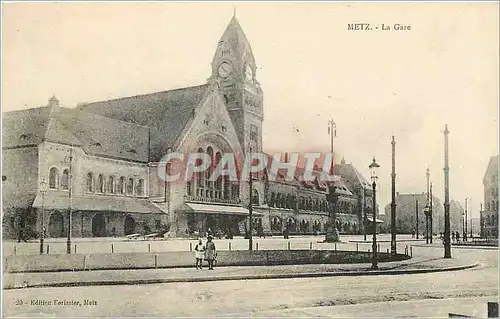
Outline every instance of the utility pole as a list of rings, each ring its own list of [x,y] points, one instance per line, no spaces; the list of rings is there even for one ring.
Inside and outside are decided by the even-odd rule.
[[[426,243],[429,243],[429,228],[430,220],[429,222],[430,216],[430,172],[429,168],[427,168],[426,173],[426,208],[427,208],[425,217],[426,219]],[[431,232],[431,237],[432,235],[432,230]]]
[[[419,206],[419,202],[417,198],[415,205],[416,213],[416,239],[419,239],[419,227],[418,229],[419,223],[418,215]]]
[[[70,149],[69,162],[69,187],[68,191],[69,195],[69,213],[67,237],[67,254],[71,254],[71,247],[72,225],[72,200],[73,184],[72,177],[73,179],[72,168],[73,151],[73,147],[72,145]]]
[[[444,209],[445,221],[444,247],[444,258],[452,258],[451,253],[450,227],[450,214],[449,191],[449,181],[448,148],[448,138],[449,132],[448,127],[449,126],[445,125],[444,137],[445,151],[444,149],[445,160],[444,173],[445,195]]]
[[[249,176],[249,225],[249,251],[253,250],[253,237],[252,239],[253,233],[253,205],[252,200],[253,200],[252,196],[253,190],[253,181],[252,174],[250,171]]]
[[[464,241],[467,241],[468,219],[468,207],[470,204],[468,198],[466,196],[465,200],[466,202],[465,211],[465,232]]]
[[[433,241],[433,199],[432,190],[433,186],[431,181],[430,186],[430,210],[429,214],[430,224],[430,242],[432,245]]]
[[[395,164],[395,146],[396,144],[394,136],[392,136],[392,172],[391,176],[392,184],[392,191],[391,214],[391,255],[396,257],[396,243],[397,245],[396,238],[396,184],[395,179],[396,181]]]

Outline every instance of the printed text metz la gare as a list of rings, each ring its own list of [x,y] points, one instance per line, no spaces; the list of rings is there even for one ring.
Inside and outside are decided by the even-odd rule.
[[[350,31],[411,31],[413,27],[409,24],[403,24],[399,23],[391,24],[380,24],[360,23],[348,23],[346,28]]]

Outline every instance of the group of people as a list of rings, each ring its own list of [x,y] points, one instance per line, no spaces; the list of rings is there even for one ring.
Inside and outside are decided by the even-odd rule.
[[[202,264],[205,259],[208,263],[208,270],[214,270],[214,265],[216,262],[217,257],[217,253],[215,245],[213,241],[213,238],[210,234],[207,238],[207,242],[206,245],[203,245],[203,240],[200,238],[197,245],[195,247],[196,269],[203,269]]]

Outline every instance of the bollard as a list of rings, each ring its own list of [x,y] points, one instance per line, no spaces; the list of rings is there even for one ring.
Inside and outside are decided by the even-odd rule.
[[[75,243],[74,248],[74,252],[76,255],[77,251],[77,247]]]
[[[189,247],[191,248],[189,248],[191,252],[192,250],[192,243],[189,243]]]
[[[229,251],[231,251],[231,242],[229,242],[228,245],[229,247]]]
[[[290,240],[288,243],[288,250],[292,249],[290,247]]]
[[[149,243],[148,246],[148,252],[151,252],[151,243]]]
[[[256,250],[258,250],[259,244],[257,241],[256,246]]]
[[[114,253],[114,244],[111,244],[111,252]]]
[[[47,245],[47,256],[50,252],[50,247],[51,246]]]
[[[14,248],[14,253],[13,251],[14,255],[16,255],[17,251],[17,249],[15,245]]]
[[[380,252],[380,244],[377,244],[377,252]]]
[[[310,250],[312,250],[312,242],[310,242]]]
[[[410,246],[410,257],[412,257],[412,246]]]
[[[358,253],[359,249],[359,243],[356,243],[356,250]]]
[[[337,251],[337,243],[334,243],[334,251]]]
[[[155,268],[159,267],[158,266],[158,255],[155,254],[154,257],[155,264]]]
[[[386,249],[387,254],[389,254],[389,249],[387,247],[387,251]]]
[[[87,269],[86,268],[86,256],[84,256],[83,259],[83,270]]]

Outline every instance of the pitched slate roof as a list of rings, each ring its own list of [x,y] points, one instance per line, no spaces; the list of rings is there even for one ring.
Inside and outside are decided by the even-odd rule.
[[[31,145],[31,146],[40,144],[45,135],[48,126],[50,109],[46,107],[42,107],[40,108],[35,108],[17,111],[6,112],[2,114],[3,130],[2,134],[3,140],[3,148],[27,146]]]
[[[58,143],[77,146],[81,146],[87,154],[141,162],[148,162],[148,129],[145,127],[104,117],[97,114],[83,112],[78,110],[59,107],[41,107],[39,108],[3,113],[3,148],[19,147],[40,144],[43,140]]]
[[[190,87],[136,96],[79,105],[78,110],[101,115],[105,117],[137,124],[149,127],[151,131],[151,160],[159,161],[165,153],[168,147],[172,147],[175,143],[189,119],[194,115],[194,110],[200,103],[207,91],[208,84]]]
[[[339,164],[335,164],[333,171],[334,173],[339,175],[343,178],[352,182],[358,183],[359,184],[366,189],[371,189],[371,185],[364,177],[356,168],[353,164],[347,163],[343,163]]]

